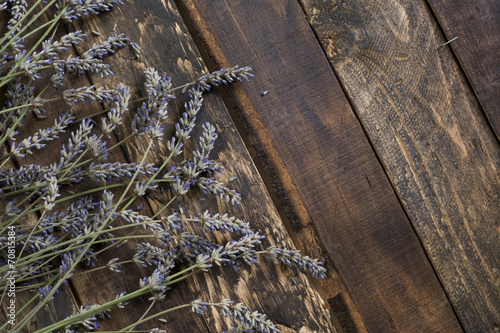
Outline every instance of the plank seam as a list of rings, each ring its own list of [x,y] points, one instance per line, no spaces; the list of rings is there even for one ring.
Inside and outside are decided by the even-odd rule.
[[[470,77],[465,69],[463,64],[455,50],[455,49],[450,43],[449,47],[454,58],[459,65],[460,70],[467,79],[468,85],[481,108],[481,110],[487,120],[490,130],[493,132],[498,144],[500,144],[500,133],[496,132],[492,122],[474,86]],[[461,36],[455,36],[451,37],[447,36],[446,32],[442,23],[433,7],[429,1],[430,0],[424,0],[431,13],[433,17],[436,21],[440,31],[445,38],[448,43],[453,41],[449,39],[451,38],[455,39]],[[444,48],[444,45],[439,46]]]
[[[331,69],[337,79],[344,94],[356,118],[362,129],[364,134],[372,149],[376,157],[379,164],[381,165],[385,175],[402,209],[410,224],[411,228],[417,237],[419,243],[422,248],[426,258],[430,265],[445,295],[448,302],[451,306],[451,308],[457,319],[460,318],[451,300],[437,271],[424,246],[424,243],[416,229],[404,204],[401,197],[396,189],[387,167],[383,162],[372,141],[364,124],[359,116],[359,112],[356,107],[355,104],[347,92],[346,85],[340,78],[331,62],[328,58],[326,51],[321,44],[318,34],[311,24],[302,1],[296,0],[301,8],[303,13],[306,18],[310,28],[314,34],[318,43],[319,43],[323,54],[327,59]],[[446,36],[441,25],[437,19],[436,15],[431,7],[434,17],[438,22],[440,29],[444,36]],[[460,320],[458,321],[463,331],[465,331],[464,326]],[[493,131],[492,125],[488,118],[488,124]],[[484,114],[487,116],[485,111],[481,103],[481,108]],[[458,62],[458,58],[453,50],[453,53]],[[475,89],[473,89],[476,98],[478,99]],[[465,73],[462,67],[461,62],[460,65],[461,70]],[[467,76],[469,85],[472,84]],[[427,0],[425,0],[426,4],[430,6]],[[498,136],[495,137],[499,140]]]

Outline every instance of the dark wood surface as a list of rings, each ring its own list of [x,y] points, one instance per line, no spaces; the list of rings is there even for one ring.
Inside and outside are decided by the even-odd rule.
[[[447,40],[457,39],[449,44],[457,56],[478,97],[479,101],[492,124],[497,136],[500,137],[500,2],[495,0],[428,0],[439,22],[445,33]]]
[[[208,94],[197,123],[212,122],[220,133],[213,154],[227,169],[223,179],[238,177],[230,185],[243,196],[242,205],[235,207],[217,199],[187,197],[174,206],[190,216],[205,211],[226,212],[249,222],[269,238],[264,243],[301,248],[306,254],[323,259],[328,269],[327,278],[320,281],[286,268],[267,264],[234,273],[233,268],[215,269],[213,275],[196,276],[168,291],[168,298],[154,309],[163,309],[196,300],[217,301],[225,297],[246,303],[251,309],[266,312],[283,332],[496,332],[500,327],[500,145],[492,127],[499,130],[498,97],[499,4],[495,1],[403,0],[382,1],[300,0],[272,1],[132,0],[106,14],[64,27],[100,32],[100,36],[93,34],[78,48],[78,52],[111,34],[114,26],[142,47],[142,58],[136,61],[129,50],[121,50],[107,60],[116,74],[111,80],[85,75],[67,83],[71,87],[90,85],[113,87],[120,83],[130,86],[136,96],[142,96],[143,70],[151,65],[172,77],[175,86],[192,81],[205,72],[236,65],[252,67],[255,78]],[[128,275],[101,271],[76,277],[62,292],[69,296],[63,303],[54,302],[30,325],[29,333],[69,314],[82,305],[101,303],[122,291],[136,289],[143,270]],[[219,315],[197,316],[187,309],[165,317],[167,324],[156,322],[136,327],[145,331],[160,325],[169,332],[222,332],[226,327]],[[103,330],[117,330],[139,318],[150,304],[138,300],[100,325]],[[146,151],[146,140],[137,140],[114,152],[109,160],[138,161]],[[155,214],[169,198],[156,194],[141,202],[144,214]],[[167,153],[163,142],[156,143],[147,161],[157,163]],[[179,94],[168,120],[171,128],[186,97]],[[50,119],[30,123],[24,136],[54,121]],[[48,144],[45,162],[59,155],[59,146]],[[79,116],[99,111],[98,103],[86,106]],[[128,127],[110,139],[111,144],[128,135]],[[123,257],[132,254],[132,247],[120,249]],[[455,36],[460,37],[449,45],[440,46]],[[95,186],[87,182],[82,189]]]
[[[352,104],[380,158],[462,324],[467,331],[488,332],[498,328],[500,313],[500,248],[499,244],[500,188],[500,147],[460,66],[449,49],[440,47],[446,40],[425,1],[399,1],[383,2],[361,1],[350,4],[338,1],[303,0],[304,8],[317,35]],[[490,51],[485,45],[484,52]]]
[[[251,1],[212,2],[195,1],[182,1],[210,58],[219,67],[243,63],[253,66],[256,76],[252,84],[229,88],[229,93],[260,157],[265,161],[266,168],[294,230],[304,246],[314,254],[318,245],[327,255],[329,268],[334,276],[336,288],[330,288],[331,283],[328,279],[322,285],[334,309],[332,314],[340,313],[339,323],[348,331],[460,331],[460,327],[429,262],[386,176],[340,86],[299,4],[294,1],[279,2]],[[304,206],[308,214],[300,214]],[[262,91],[269,91],[264,97]]]

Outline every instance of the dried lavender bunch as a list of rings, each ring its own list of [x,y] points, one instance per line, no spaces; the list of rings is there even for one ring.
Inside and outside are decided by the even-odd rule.
[[[59,97],[45,97],[52,87],[60,87],[72,76],[92,72],[104,78],[113,75],[109,65],[102,60],[128,44],[136,57],[140,57],[140,48],[125,36],[114,31],[110,37],[86,50],[78,57],[63,54],[89,37],[81,31],[70,32],[56,40],[49,37],[60,22],[68,22],[109,10],[122,2],[111,0],[39,0],[31,7],[23,0],[0,2],[0,10],[9,10],[12,17],[8,24],[8,31],[0,41],[0,88],[5,87],[5,102],[0,111],[0,144],[7,148],[0,158],[0,198],[5,205],[0,207],[0,285],[5,292],[14,279],[18,292],[35,292],[32,311],[23,313],[17,320],[0,325],[0,329],[22,330],[45,304],[55,299],[60,288],[85,274],[99,270],[133,273],[136,266],[145,267],[148,273],[137,281],[136,289],[118,295],[104,304],[82,305],[74,315],[41,329],[40,332],[72,332],[98,329],[100,321],[108,317],[110,312],[125,307],[131,299],[140,298],[153,303],[165,301],[167,289],[194,274],[209,271],[212,265],[238,267],[258,264],[259,256],[269,255],[281,263],[298,267],[318,277],[324,277],[325,271],[320,262],[301,255],[298,251],[271,247],[262,250],[263,236],[248,223],[227,214],[204,212],[186,216],[183,212],[173,210],[172,202],[192,191],[218,196],[232,204],[240,204],[241,196],[218,179],[225,167],[210,157],[217,139],[215,127],[208,123],[203,124],[197,146],[193,151],[185,151],[185,142],[195,133],[196,119],[203,106],[204,94],[215,86],[251,78],[250,68],[237,66],[204,75],[197,80],[174,88],[171,79],[152,68],[145,69],[145,96],[133,101],[129,87],[119,86],[113,89],[91,86],[73,87],[59,91]],[[227,332],[279,332],[278,327],[263,314],[251,311],[243,305],[225,299],[218,303],[191,301],[149,316],[145,312],[140,320],[127,326],[122,330],[132,330],[138,325],[181,308],[190,308],[201,315],[209,305],[218,308],[223,316],[233,316],[240,324]],[[108,161],[109,152],[133,140],[147,140],[148,147],[140,161]],[[184,111],[175,125],[175,134],[166,135],[164,126],[175,91],[189,92]],[[134,207],[136,199],[148,196],[160,187],[168,201],[153,217],[141,213],[141,207]],[[42,118],[49,116],[55,119],[53,125],[20,139],[21,128],[31,116]],[[60,144],[60,157],[45,165],[24,162],[28,156],[36,156],[49,144]],[[104,104],[106,109],[91,115],[99,118],[100,127],[90,118],[76,119],[75,111],[82,102]],[[169,156],[155,163],[145,163],[153,142],[165,139]],[[126,257],[116,257],[103,263],[102,257],[127,243],[135,244]],[[64,101],[69,107],[59,115],[46,114],[54,101]],[[54,18],[39,28],[27,29],[44,13],[52,13]],[[130,133],[123,139],[109,148],[108,139],[117,130]],[[83,181],[94,184],[94,188],[78,193],[72,192]],[[40,87],[40,78],[50,78],[51,85]],[[15,265],[9,262],[12,250],[17,254]],[[132,120],[129,124],[124,116],[131,111]],[[66,133],[71,133],[64,143],[59,137]],[[134,111],[131,105],[136,102],[143,102]],[[183,153],[184,161],[176,160]]]

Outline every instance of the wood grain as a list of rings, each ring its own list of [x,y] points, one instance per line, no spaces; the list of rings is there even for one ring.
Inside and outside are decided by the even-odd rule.
[[[461,331],[460,326],[413,230],[339,84],[297,1],[223,1],[181,0],[187,19],[192,20],[194,35],[199,37],[209,59],[217,68],[234,64],[250,64],[255,70],[255,84],[231,87],[226,90],[248,134],[250,142],[264,165],[286,214],[304,247],[311,253],[324,252],[332,277],[321,284],[342,330],[346,332],[360,332]]]
[[[338,1],[302,0],[303,6],[317,35],[375,148],[415,228],[463,326],[469,332],[490,332],[497,329],[500,322],[500,230],[499,226],[500,208],[500,148],[475,96],[453,55],[449,49],[439,47],[445,39],[435,19],[424,1],[389,1],[383,2],[361,1],[350,2]]]
[[[175,298],[171,297],[159,306],[163,308],[189,302],[198,298],[208,301],[220,301],[224,296],[243,302],[253,310],[269,313],[270,319],[278,323],[283,332],[335,331],[317,294],[306,276],[293,269],[280,268],[263,259],[262,266],[243,269],[235,273],[233,268],[214,269],[213,274],[198,275],[184,287],[180,285],[168,292],[180,294]],[[119,32],[123,31],[134,41],[141,45],[143,56],[140,62],[131,61],[133,55],[122,51],[112,60],[114,68],[126,68],[116,74],[113,84],[120,83],[142,90],[144,68],[153,66],[172,77],[174,85],[180,85],[192,81],[207,70],[173,2],[150,0],[146,1],[130,1],[108,15],[84,22],[79,28],[90,31],[110,32],[116,23]],[[212,212],[228,213],[250,222],[254,228],[267,236],[265,245],[274,244],[289,247],[293,246],[287,234],[245,147],[220,98],[214,95],[207,95],[203,112],[197,118],[198,125],[208,121],[217,127],[219,136],[213,156],[227,167],[226,179],[236,175],[238,180],[230,184],[243,196],[242,206],[232,207],[222,201],[204,197],[200,200],[200,192],[195,197],[187,196],[174,208],[182,209],[187,216],[193,216],[207,209]],[[193,315],[187,311],[166,318],[169,322],[166,327],[180,332],[207,331],[212,332],[224,330],[224,319],[219,316],[201,318],[197,321],[192,321]],[[146,148],[146,140],[138,140],[124,147],[124,152],[130,160],[140,160]],[[147,160],[156,163],[167,154],[165,146],[159,141]],[[153,213],[159,210],[167,200],[155,194],[147,202]],[[172,107],[167,130],[179,116]],[[179,111],[187,96],[181,96],[176,104]],[[92,79],[96,85],[109,84],[97,78]],[[202,133],[200,128],[191,134],[194,139]],[[127,126],[126,131],[118,133],[119,139],[129,134]],[[128,313],[135,316],[141,313],[132,308]],[[196,227],[186,226],[185,231],[194,231]],[[180,158],[193,158],[187,153]],[[98,283],[93,283],[91,288],[98,288]],[[168,210],[162,215],[167,215],[173,211]]]
[[[457,1],[445,0],[427,0],[434,12],[448,39],[459,37],[449,45],[456,54],[474,90],[498,137],[500,137],[500,19],[500,2],[493,0],[461,0]]]

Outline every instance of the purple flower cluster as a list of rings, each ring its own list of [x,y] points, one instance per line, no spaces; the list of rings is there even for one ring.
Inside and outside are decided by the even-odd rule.
[[[238,327],[231,328],[228,332],[251,332],[274,333],[280,332],[275,323],[268,319],[266,315],[256,311],[252,311],[242,303],[236,303],[227,298],[218,303],[209,303],[198,300],[193,301],[191,304],[192,311],[199,314],[204,314],[210,305],[216,307],[223,316],[233,318],[242,324]]]
[[[226,85],[235,81],[242,81],[242,79],[247,79],[254,76],[249,72],[251,72],[251,68],[247,66],[243,67],[235,66],[231,68],[222,69],[205,75],[198,79],[196,82],[203,90],[210,90],[212,86]]]
[[[58,11],[57,15],[62,12],[62,20],[67,23],[68,23],[88,15],[94,14],[95,15],[101,12],[108,11],[112,8],[123,3],[121,0],[60,0],[56,3],[56,7]]]
[[[282,249],[275,246],[271,246],[267,251],[271,257],[275,258],[275,259],[283,264],[290,266],[296,266],[305,271],[311,272],[314,277],[322,279],[326,277],[326,268],[323,267],[323,263],[318,261],[318,259],[312,259],[308,256],[304,256],[297,250]]]

